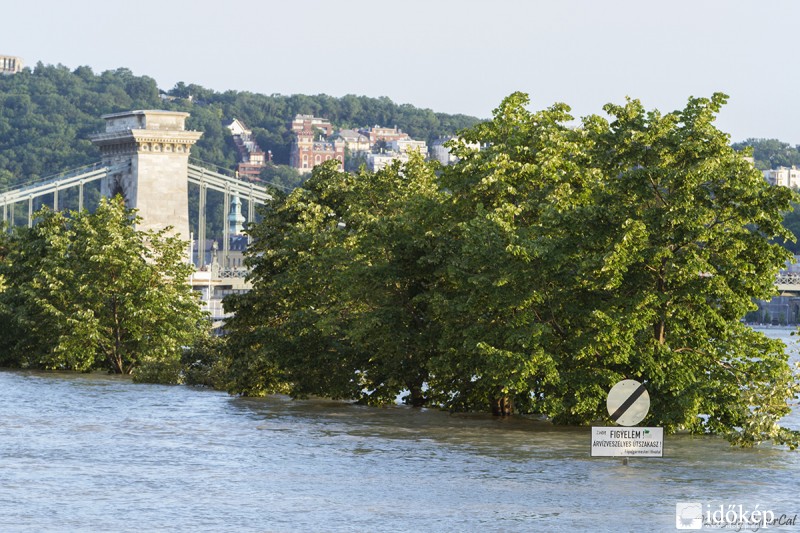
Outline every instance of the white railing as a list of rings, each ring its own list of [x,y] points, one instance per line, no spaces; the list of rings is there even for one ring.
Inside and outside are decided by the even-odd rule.
[[[188,182],[206,187],[213,190],[239,196],[243,198],[250,199],[262,204],[272,200],[272,196],[269,194],[264,186],[242,180],[216,172],[210,170],[193,164],[188,164]]]
[[[776,278],[776,285],[780,286],[783,285],[793,285],[800,286],[800,273],[796,272],[780,272]]]

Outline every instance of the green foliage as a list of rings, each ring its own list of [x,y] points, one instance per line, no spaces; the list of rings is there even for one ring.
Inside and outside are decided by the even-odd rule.
[[[290,191],[302,185],[305,177],[295,169],[286,165],[276,165],[269,162],[262,170],[259,177],[265,183],[283,193]]]
[[[581,350],[583,360],[609,360],[619,376],[643,380],[654,400],[649,422],[674,430],[721,433],[738,442],[783,438],[774,429],[799,390],[783,349],[738,321],[753,307],[753,299],[768,299],[774,292],[774,275],[790,255],[771,240],[775,237],[791,238],[781,224],[781,215],[796,197],[789,189],[767,185],[760,173],[729,146],[727,137],[712,124],[726,97],[716,93],[711,99],[691,98],[686,109],[665,115],[645,111],[638,101],[606,108],[611,124],[598,117],[586,121],[590,164],[605,176],[593,202],[597,207],[578,220],[593,229],[591,242],[598,252],[588,254],[579,269],[585,303],[594,309],[583,327],[592,332]]]
[[[89,134],[100,131],[104,126],[101,115],[125,110],[158,108],[160,103],[155,81],[147,77],[137,77],[125,68],[96,75],[87,67],[80,67],[72,72],[62,65],[48,66],[38,63],[33,70],[26,69],[16,75],[0,77],[0,186],[13,185],[91,163],[100,159],[99,152],[88,139]]]
[[[249,394],[284,390],[299,396],[319,394],[377,404],[393,401],[402,391],[410,391],[408,402],[417,405],[424,404],[425,361],[434,343],[436,325],[428,315],[425,288],[434,269],[419,262],[434,241],[425,229],[433,225],[431,207],[438,205],[435,176],[430,166],[417,157],[405,166],[395,165],[374,174],[365,172],[356,176],[336,170],[334,163],[315,169],[311,179],[264,214],[264,220],[252,229],[254,244],[249,252],[254,269],[252,276],[254,288],[249,294],[227,298],[225,307],[237,313],[227,325],[235,346],[232,392]],[[264,368],[263,374],[252,372]]]
[[[792,253],[796,255],[800,255],[800,203],[792,202],[790,210],[784,211],[782,225],[790,232],[793,237],[786,239],[781,237],[775,240]]]
[[[738,151],[744,151],[751,153],[757,168],[763,170],[774,169],[780,167],[790,167],[800,165],[800,150],[796,147],[792,147],[788,143],[782,142],[776,139],[760,139],[750,138],[742,142],[735,143],[731,146]]]
[[[61,369],[87,371],[103,368],[116,373],[132,374],[139,381],[177,382],[181,350],[203,332],[204,322],[196,297],[186,282],[191,266],[184,261],[185,244],[165,231],[143,232],[135,229],[136,217],[119,198],[103,200],[95,213],[39,211],[33,228],[16,228],[6,241],[8,252],[0,266],[0,272],[8,281],[8,288],[0,294],[0,311],[7,325],[0,340],[6,359],[4,363],[25,368]]]
[[[347,246],[347,234],[337,230],[343,205],[337,201],[335,190],[350,178],[339,174],[331,164],[316,169],[311,180],[265,212],[263,221],[250,230],[255,240],[248,253],[259,261],[251,261],[253,290],[246,294],[225,298],[226,310],[234,310],[237,315],[225,326],[231,333],[233,357],[232,392],[256,395],[290,389],[298,396],[321,393],[336,398],[358,396],[358,384],[353,382],[352,354],[341,327],[334,321],[325,319],[339,309],[335,274],[344,270],[352,257]]]
[[[654,402],[647,423],[673,430],[720,434],[743,446],[766,440],[798,446],[798,434],[778,426],[800,388],[781,344],[745,327],[739,319],[773,292],[774,276],[789,255],[773,239],[792,237],[781,225],[781,215],[796,198],[792,191],[768,186],[758,171],[729,146],[728,137],[712,124],[726,96],[690,99],[684,110],[666,114],[647,110],[636,100],[604,108],[609,118],[590,116],[574,129],[568,107],[560,103],[540,112],[527,111],[528,97],[520,92],[505,99],[491,120],[462,133],[463,142],[452,143],[460,162],[444,169],[418,159],[374,173],[344,174],[329,166],[319,168],[303,186],[275,204],[251,230],[256,243],[249,253],[254,291],[227,299],[226,306],[237,313],[227,326],[231,333],[230,391],[246,394],[286,391],[298,396],[316,394],[386,404],[404,390],[411,405],[438,405],[457,410],[517,411],[544,415],[556,423],[583,424],[608,421],[604,402],[611,385],[625,377],[644,382]],[[471,142],[486,143],[482,151],[467,147]]]
[[[197,339],[191,346],[184,350],[181,359],[181,366],[183,374],[183,382],[188,385],[201,386],[222,390],[227,389],[227,370],[230,364],[225,340],[221,337],[206,335]]]

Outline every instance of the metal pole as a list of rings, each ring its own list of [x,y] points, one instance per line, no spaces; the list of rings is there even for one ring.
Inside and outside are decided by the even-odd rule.
[[[34,196],[30,195],[28,201],[28,227],[30,228],[32,227],[32,223],[33,217],[32,218],[33,206],[33,197]]]
[[[58,182],[56,182],[55,187],[55,189],[53,195],[53,209],[54,211],[58,211],[58,193],[59,191],[58,186]]]
[[[255,201],[252,191],[250,191],[250,198],[247,199],[247,225],[248,229],[247,234],[247,245],[250,246],[250,243],[253,242],[253,237],[250,233],[249,229],[253,222],[253,202]]]
[[[84,202],[84,182],[82,179],[79,183],[79,201],[78,210],[81,211],[83,210]]]
[[[14,205],[13,202],[10,206],[10,227],[14,227],[15,221],[15,214]]]
[[[248,227],[255,221],[255,201],[254,196],[253,185],[251,182],[250,189],[250,194],[248,200],[248,213],[247,217]],[[252,242],[252,236],[248,230],[247,241],[248,247]]]
[[[202,267],[205,263],[205,259],[206,223],[206,185],[204,181],[204,176],[201,176],[199,191],[198,216],[198,266]]]
[[[192,232],[190,232],[189,249],[189,263],[193,265],[194,266],[195,265],[194,260],[194,236]],[[191,275],[190,273],[190,281],[192,281],[194,273],[194,269]]]
[[[224,195],[223,229],[223,253],[222,251],[223,260],[222,264],[223,268],[229,268],[229,252],[230,230],[229,226],[230,204],[230,186],[226,184]]]

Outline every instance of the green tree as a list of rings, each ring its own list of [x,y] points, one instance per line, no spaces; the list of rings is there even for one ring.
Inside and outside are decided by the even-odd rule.
[[[793,237],[788,239],[780,238],[775,240],[794,254],[800,254],[800,203],[792,202],[790,209],[783,214],[783,226],[791,233]]]
[[[302,175],[294,168],[284,165],[276,165],[271,163],[267,163],[260,173],[259,178],[269,186],[271,186],[282,192],[289,192],[301,185],[306,177]]]
[[[796,193],[769,185],[712,124],[726,97],[692,98],[684,109],[664,115],[646,111],[638,101],[604,107],[610,119],[590,115],[576,128],[565,104],[530,113],[526,94],[517,93],[504,100],[491,121],[462,132],[463,142],[452,142],[459,164],[441,170],[418,159],[374,173],[345,174],[328,165],[315,170],[311,179],[265,213],[264,221],[250,228],[256,242],[249,255],[254,291],[225,301],[237,315],[227,324],[232,333],[231,391],[250,394],[282,390],[297,395],[316,394],[385,404],[404,388],[412,405],[436,404],[458,410],[489,410],[505,415],[513,410],[544,415],[556,423],[585,424],[609,418],[604,405],[608,390],[621,378],[643,381],[653,399],[648,423],[674,430],[720,434],[743,446],[766,440],[798,446],[799,434],[778,426],[800,389],[782,344],[744,326],[739,319],[774,291],[774,276],[789,255],[774,239],[791,237],[780,223]],[[468,148],[473,141],[485,144],[485,150]]]
[[[353,398],[360,394],[356,371],[364,360],[354,366],[355,357],[344,331],[346,313],[334,319],[341,308],[340,285],[336,283],[352,257],[348,249],[348,233],[338,230],[344,205],[337,191],[341,186],[343,177],[330,163],[315,168],[311,179],[263,212],[263,220],[249,229],[254,241],[248,250],[247,262],[253,269],[251,274],[252,290],[246,294],[229,296],[225,300],[226,311],[235,311],[235,316],[226,323],[232,353],[230,392],[252,395],[290,391],[297,396],[320,394],[335,398]]]
[[[577,249],[564,243],[568,213],[588,203],[587,173],[576,161],[583,149],[581,132],[564,125],[571,119],[564,104],[533,114],[526,109],[527,96],[518,92],[506,98],[495,112],[494,119],[461,133],[464,142],[451,143],[460,163],[443,170],[442,185],[453,194],[448,237],[442,244],[446,267],[442,275],[444,282],[433,297],[438,322],[442,322],[444,354],[434,361],[432,387],[444,404],[453,409],[491,411],[505,416],[516,410],[524,412],[546,411],[541,402],[549,397],[558,381],[559,348],[554,340],[557,331],[569,337],[569,293],[563,290]],[[467,143],[486,143],[484,151],[468,148]]]
[[[349,315],[346,332],[348,339],[359,351],[369,355],[368,364],[359,368],[359,376],[369,392],[367,400],[372,403],[390,403],[401,393],[407,393],[404,402],[416,406],[426,405],[431,399],[426,390],[430,377],[429,362],[439,354],[440,325],[432,314],[430,296],[438,278],[440,265],[436,251],[440,236],[436,231],[442,227],[440,217],[447,194],[439,189],[434,165],[424,162],[420,154],[414,154],[405,165],[397,162],[375,173],[363,171],[351,180],[353,185],[347,197],[347,207],[342,218],[353,241],[353,256],[341,278],[341,293]]]
[[[649,421],[671,430],[718,433],[745,445],[766,439],[798,445],[798,436],[778,426],[799,389],[782,344],[744,326],[739,320],[754,307],[753,300],[769,298],[774,292],[774,278],[790,254],[771,240],[775,237],[790,238],[780,221],[795,195],[787,189],[770,187],[756,169],[729,146],[729,138],[712,124],[727,97],[718,93],[709,98],[691,98],[685,109],[664,115],[646,111],[638,101],[604,107],[612,121],[593,116],[585,120],[590,166],[603,180],[594,188],[593,209],[584,213],[573,225],[592,229],[577,235],[587,239],[577,273],[581,305],[592,309],[581,328],[590,333],[572,361],[571,368],[596,369],[588,380],[568,372],[561,398],[580,397],[621,377],[635,378],[647,384],[653,403]],[[571,410],[568,418],[585,421],[603,410],[599,405],[594,413]]]
[[[436,325],[429,314],[426,296],[435,268],[424,261],[434,240],[427,232],[432,225],[440,201],[433,167],[417,156],[405,165],[395,164],[375,173],[363,172],[356,176],[337,170],[335,162],[315,168],[311,179],[265,213],[265,220],[251,229],[255,242],[249,251],[254,289],[246,295],[226,298],[226,306],[237,313],[226,325],[235,346],[248,337],[233,362],[234,392],[267,392],[278,388],[296,395],[319,394],[377,404],[391,402],[406,390],[408,403],[421,406],[428,401],[424,391],[427,361],[436,351]],[[266,368],[265,380],[252,375],[251,368]]]
[[[137,380],[177,382],[182,349],[204,333],[205,323],[196,298],[186,280],[191,268],[184,260],[185,246],[178,238],[169,235],[169,230],[144,232],[134,229],[138,219],[119,198],[102,200],[96,213],[39,211],[34,228],[17,228],[8,239],[8,254],[0,266],[0,274],[9,279],[8,288],[0,296],[0,307],[10,326],[3,335],[3,343],[15,364],[24,367],[86,371],[103,368],[115,373],[133,374]]]

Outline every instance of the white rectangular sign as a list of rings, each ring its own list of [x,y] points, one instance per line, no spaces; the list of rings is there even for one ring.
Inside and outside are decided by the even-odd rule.
[[[592,427],[591,457],[663,457],[663,427],[621,427]]]

